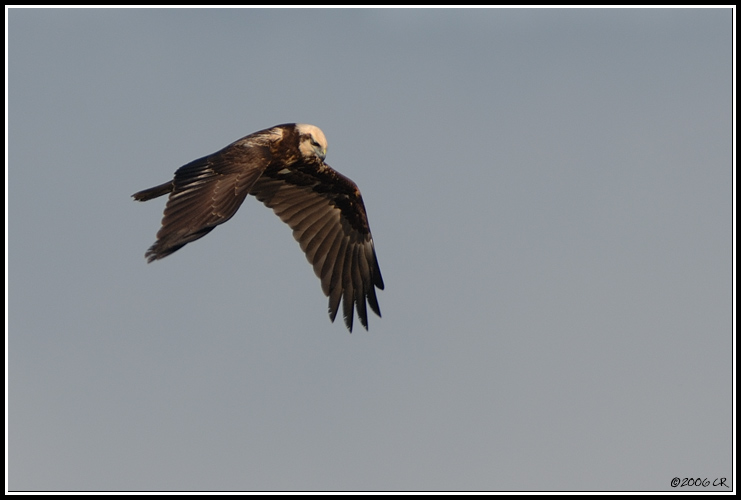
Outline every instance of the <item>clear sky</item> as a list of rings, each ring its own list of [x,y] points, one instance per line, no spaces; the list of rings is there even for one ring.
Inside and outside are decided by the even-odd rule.
[[[724,478],[732,487],[733,189],[732,138],[732,14],[731,9],[549,10],[266,10],[12,9],[8,11],[8,473],[10,490],[671,490],[672,478]],[[165,199],[136,203],[130,194],[170,179],[176,168],[257,130],[287,122],[311,123],[323,129],[329,144],[327,163],[356,182],[362,191],[386,288],[378,294],[383,319],[370,315],[370,331],[330,322],[320,284],[286,225],[252,197],[231,221],[161,261],[147,264],[144,255],[159,228]]]

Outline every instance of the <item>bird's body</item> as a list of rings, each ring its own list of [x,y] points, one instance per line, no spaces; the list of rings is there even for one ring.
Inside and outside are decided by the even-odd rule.
[[[354,307],[362,324],[367,329],[367,305],[380,316],[375,288],[384,289],[362,198],[356,184],[324,163],[327,145],[324,135],[318,127],[304,124],[286,124],[256,132],[234,142],[221,150],[187,164],[177,170],[173,180],[134,194],[135,200],[144,201],[169,194],[157,240],[145,254],[149,262],[166,257],[186,244],[203,236],[232,217],[249,193],[271,209],[293,229],[293,233],[320,280],[323,292],[329,297],[329,315],[334,322],[341,298],[346,326],[352,331]]]

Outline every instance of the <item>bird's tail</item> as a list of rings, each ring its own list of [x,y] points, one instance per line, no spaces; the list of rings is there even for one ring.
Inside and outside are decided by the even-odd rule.
[[[173,189],[173,181],[169,181],[165,183],[148,189],[143,190],[132,195],[135,200],[141,201],[145,201],[170,193]]]

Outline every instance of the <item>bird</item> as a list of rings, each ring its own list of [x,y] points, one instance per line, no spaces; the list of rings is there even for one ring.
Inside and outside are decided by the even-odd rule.
[[[172,180],[131,195],[136,200],[142,202],[169,194],[156,242],[144,253],[148,263],[164,258],[191,242],[201,238],[234,215],[249,194],[269,208],[293,230],[293,234],[321,282],[322,291],[328,298],[329,319],[334,322],[341,300],[345,326],[352,333],[354,308],[362,325],[368,331],[367,305],[377,316],[382,317],[375,289],[383,290],[384,286],[362,196],[356,184],[326,164],[327,142],[323,131],[314,125],[289,123],[254,132],[211,154],[190,162],[177,169]]]

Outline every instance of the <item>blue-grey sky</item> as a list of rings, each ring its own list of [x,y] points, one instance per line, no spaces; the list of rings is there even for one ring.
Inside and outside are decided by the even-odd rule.
[[[10,9],[8,15],[8,477],[11,490],[672,490],[672,478],[724,478],[732,487],[732,13],[731,9],[549,10],[270,10]],[[378,295],[383,317],[370,316],[370,331],[329,322],[320,283],[285,224],[253,198],[247,199],[233,220],[163,260],[147,265],[144,254],[159,228],[165,199],[136,203],[130,194],[170,179],[178,167],[255,131],[289,121],[321,126],[329,142],[327,163],[360,185],[386,286]]]

